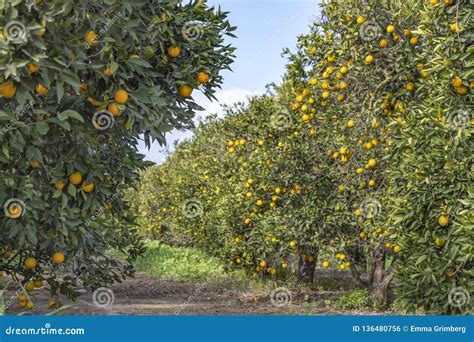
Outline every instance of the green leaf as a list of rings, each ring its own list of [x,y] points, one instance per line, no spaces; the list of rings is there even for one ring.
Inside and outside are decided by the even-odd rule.
[[[62,112],[57,116],[60,121],[64,121],[68,119],[68,118],[72,118],[84,123],[84,120],[81,114],[76,111],[72,110],[67,110]]]
[[[37,122],[36,124],[36,128],[37,132],[41,135],[46,135],[49,129],[49,124],[47,122],[43,121],[44,122]]]

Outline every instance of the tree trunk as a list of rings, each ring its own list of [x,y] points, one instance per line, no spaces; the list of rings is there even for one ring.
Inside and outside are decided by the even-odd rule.
[[[298,282],[300,283],[313,284],[315,269],[315,261],[311,261],[307,260],[304,256],[300,255],[299,257],[298,268]]]
[[[373,252],[372,257],[372,273],[370,279],[370,291],[374,297],[382,302],[387,302],[387,289],[391,279],[388,284],[384,276],[385,260],[385,249],[379,248]]]

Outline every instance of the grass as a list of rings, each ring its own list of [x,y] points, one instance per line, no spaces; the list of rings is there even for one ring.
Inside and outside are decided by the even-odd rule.
[[[147,249],[143,256],[140,257],[135,265],[137,270],[148,273],[150,276],[162,279],[180,281],[188,281],[196,283],[201,282],[220,283],[231,283],[232,287],[242,289],[258,288],[262,286],[259,281],[251,278],[243,271],[227,271],[222,262],[202,251],[194,248],[182,247],[174,247],[155,241],[151,241],[147,243]]]

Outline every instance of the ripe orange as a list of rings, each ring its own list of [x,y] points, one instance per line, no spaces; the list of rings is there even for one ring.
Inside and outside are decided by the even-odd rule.
[[[395,30],[395,26],[390,24],[390,25],[387,26],[387,33],[393,33]]]
[[[128,92],[122,89],[117,90],[117,91],[114,96],[115,101],[120,104],[125,104],[128,100],[129,97]]]
[[[41,165],[38,161],[35,161],[31,163],[32,168],[37,169],[38,169],[42,166]]]
[[[31,256],[24,261],[24,266],[28,269],[34,269],[37,265],[37,260]]]
[[[188,85],[182,85],[179,89],[179,94],[183,97],[187,97],[191,96],[192,92],[193,92],[193,88]]]
[[[95,42],[97,38],[97,33],[96,35],[95,31],[90,31],[84,36],[84,40],[88,43],[91,44],[95,43]]]
[[[168,49],[168,55],[171,57],[175,58],[179,56],[181,51],[180,47],[178,46],[170,46]]]
[[[49,89],[43,85],[41,84],[37,84],[35,88],[37,93],[41,95],[46,95],[49,91]]]
[[[112,103],[108,105],[108,110],[113,116],[117,116],[120,115],[121,111],[118,107],[116,103]]]
[[[104,75],[108,77],[112,76],[112,74],[113,74],[111,69],[108,67],[107,66],[104,70]]]
[[[95,186],[93,182],[91,183],[86,183],[85,180],[82,184],[82,188],[84,191],[84,192],[88,193],[92,192]]]
[[[387,47],[388,43],[387,39],[384,38],[380,40],[379,45],[382,49],[383,48]]]
[[[16,88],[13,82],[9,81],[0,85],[0,94],[5,98],[12,98],[15,96],[16,92]]]
[[[364,23],[365,21],[365,17],[361,16],[360,15],[357,19],[357,23],[360,25]]]
[[[38,72],[40,68],[39,66],[32,63],[28,63],[27,66],[29,74],[37,73]]]
[[[28,299],[26,295],[27,294],[22,293],[20,294],[19,294],[17,298],[19,302],[26,302]]]
[[[69,176],[69,180],[73,185],[77,185],[80,184],[82,180],[82,176],[80,172],[77,171],[73,173]]]
[[[466,86],[462,85],[462,86],[455,88],[457,93],[460,95],[466,95],[468,92],[468,88]]]
[[[58,190],[63,190],[65,186],[65,183],[63,181],[59,181],[55,183],[55,188]]]
[[[209,82],[210,76],[209,74],[203,71],[202,71],[197,74],[197,80],[198,84],[205,84]]]
[[[410,44],[412,45],[416,45],[418,42],[418,38],[416,37],[412,37],[410,40]]]
[[[413,82],[409,82],[405,85],[405,89],[410,92],[412,92],[414,90],[414,86],[415,87]]]
[[[374,59],[374,57],[373,56],[369,54],[369,55],[366,56],[365,61],[366,64],[370,64],[373,63]]]
[[[449,224],[449,220],[447,216],[445,215],[441,215],[439,216],[437,221],[440,226],[444,226],[443,227],[448,225]]]
[[[65,259],[65,258],[64,254],[60,252],[57,252],[53,254],[52,259],[53,264],[58,265],[64,263]]]
[[[348,120],[347,125],[346,123],[347,128],[352,128],[356,126],[354,125],[356,125],[354,120]]]

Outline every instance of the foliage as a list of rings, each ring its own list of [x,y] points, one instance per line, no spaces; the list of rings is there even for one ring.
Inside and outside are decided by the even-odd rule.
[[[209,99],[222,81],[219,72],[231,63],[233,49],[224,43],[224,37],[234,30],[226,19],[227,13],[208,7],[204,1],[183,2],[175,0],[167,0],[158,2],[105,0],[93,1],[29,1],[9,0],[0,2],[0,120],[2,124],[0,135],[0,200],[5,210],[0,217],[1,271],[25,284],[33,280],[49,282],[51,294],[64,293],[75,297],[73,288],[79,282],[92,287],[104,286],[132,274],[132,263],[143,251],[143,245],[134,225],[134,214],[122,197],[122,190],[138,178],[138,171],[147,165],[137,150],[139,138],[143,137],[147,145],[156,140],[163,142],[165,133],[174,128],[190,127],[195,109],[201,109],[190,96],[193,89],[200,89]],[[105,252],[112,249],[127,255],[126,260],[118,261]]]
[[[468,1],[435,2],[334,0],[323,3],[321,21],[315,22],[309,34],[299,37],[296,52],[285,51],[289,61],[282,85],[269,90],[269,94],[249,100],[249,104],[228,108],[224,119],[211,118],[196,129],[194,138],[180,144],[165,164],[148,170],[140,187],[138,208],[149,234],[171,243],[202,247],[227,262],[230,268],[245,268],[255,275],[286,278],[297,262],[300,279],[311,280],[313,266],[349,268],[356,281],[379,300],[386,301],[388,288],[395,276],[399,301],[407,311],[435,314],[453,314],[469,312],[470,302],[452,294],[459,286],[466,299],[472,291],[472,152],[472,49],[468,35],[472,25],[469,19]],[[363,269],[368,271],[365,278],[358,275]]]

